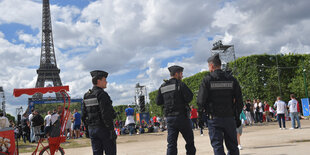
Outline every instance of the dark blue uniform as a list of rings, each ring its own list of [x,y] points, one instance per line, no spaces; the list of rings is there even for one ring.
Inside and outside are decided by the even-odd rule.
[[[108,155],[116,155],[116,135],[114,131],[114,127],[113,120],[116,116],[115,112],[112,105],[112,102],[108,94],[100,87],[94,86],[91,90],[84,95],[84,99],[82,120],[87,128],[88,128],[89,136],[91,139],[93,154],[96,155],[103,155],[104,151]]]
[[[233,154],[234,155],[239,154],[236,129],[237,128],[236,124],[240,125],[240,121],[238,116],[241,112],[243,106],[241,89],[237,80],[232,76],[219,69],[212,72],[205,77],[202,82],[199,91],[197,100],[199,109],[198,111],[203,111],[204,109],[207,113],[209,118],[208,123],[209,134],[211,142],[215,155],[221,155],[225,154],[223,144],[223,139],[225,140],[225,144],[229,154]]]
[[[194,155],[196,151],[194,144],[194,138],[190,119],[189,118],[189,107],[188,103],[192,100],[193,94],[189,88],[181,81],[173,78],[161,85],[159,89],[158,94],[156,101],[157,105],[163,105],[165,115],[167,119],[168,136],[167,139],[168,143],[167,150],[167,155],[177,155],[177,141],[179,133],[181,133],[186,142],[186,149],[188,155]]]

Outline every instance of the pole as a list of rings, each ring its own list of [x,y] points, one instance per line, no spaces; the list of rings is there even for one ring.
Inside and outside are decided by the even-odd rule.
[[[278,59],[277,55],[275,55],[276,57],[277,70],[278,76],[278,81],[280,96],[282,95],[282,94],[280,82],[280,75],[279,70]]]
[[[308,100],[308,93],[307,84],[306,71],[304,64],[304,59],[302,56],[302,65],[303,71],[302,69],[303,73],[304,82],[305,92],[306,97]]]

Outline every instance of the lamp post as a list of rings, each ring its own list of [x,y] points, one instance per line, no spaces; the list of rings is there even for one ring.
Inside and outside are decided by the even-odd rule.
[[[276,54],[274,55],[270,55],[269,60],[272,61],[272,57],[270,56],[274,56],[276,61],[277,74],[278,78],[278,82],[279,92],[279,96],[283,95],[282,94],[281,86],[280,79],[280,69],[278,61],[278,55]]]
[[[5,96],[4,91],[2,86],[0,86],[0,92],[2,100],[2,109],[4,116],[6,115],[5,104]]]
[[[308,95],[307,82],[306,70],[304,64],[304,59],[302,56],[302,67],[303,71],[302,69],[303,73],[304,82],[305,92],[306,97],[308,100]]]
[[[277,70],[278,78],[278,82],[280,94],[281,97],[282,94],[281,88],[280,77],[280,71],[278,63],[278,57],[279,56],[275,55],[276,59]]]

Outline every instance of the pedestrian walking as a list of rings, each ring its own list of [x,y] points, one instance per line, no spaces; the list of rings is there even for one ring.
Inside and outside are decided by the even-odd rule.
[[[247,121],[248,126],[249,125],[252,125],[253,123],[253,119],[251,115],[251,101],[248,99],[246,102],[246,106],[245,113]]]
[[[242,131],[243,125],[239,125],[241,126],[236,129],[237,134],[238,148],[240,150],[242,150],[243,149],[241,145],[241,139],[240,138],[242,134]],[[239,118],[242,122],[243,119],[246,123],[247,119],[243,111],[242,111]]]
[[[197,120],[198,116],[197,109],[193,107],[195,106],[191,106],[191,110],[190,114],[191,114],[192,128],[196,130],[198,128],[198,124]]]
[[[284,129],[286,129],[285,120],[285,115],[286,107],[287,107],[285,102],[281,100],[281,97],[279,96],[278,95],[277,100],[274,105],[274,106],[276,109],[277,113],[277,117],[279,125],[279,129],[283,130]],[[282,119],[283,127],[282,129],[282,127],[281,121]]]
[[[296,99],[294,94],[291,94],[290,96],[291,100],[288,102],[288,106],[290,111],[291,122],[292,126],[290,129],[295,129],[295,123],[295,119],[297,122],[297,126],[296,128],[299,128],[300,130],[301,127],[298,113],[297,108],[298,103]]]

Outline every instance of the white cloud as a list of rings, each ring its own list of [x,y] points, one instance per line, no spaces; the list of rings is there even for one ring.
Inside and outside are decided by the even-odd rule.
[[[228,1],[200,0],[189,1],[185,0],[135,0],[131,1],[111,0],[97,0],[80,9],[71,5],[61,6],[51,5],[52,22],[56,57],[58,66],[61,70],[60,74],[63,84],[70,86],[70,94],[74,97],[82,97],[87,90],[92,87],[89,71],[96,69],[107,70],[114,78],[108,78],[109,82],[107,90],[115,105],[133,103],[134,89],[136,82],[147,86],[149,92],[157,89],[164,79],[169,79],[168,66],[175,64],[185,67],[184,76],[186,77],[208,69],[206,60],[211,54],[212,44],[221,38],[224,44],[234,44],[237,57],[247,55],[274,52],[283,52],[309,53],[310,17],[308,10],[310,2],[306,0],[277,2],[273,1],[245,0]],[[42,2],[38,0],[1,0],[0,5],[0,25],[4,24],[17,23],[40,31],[36,34],[27,31],[17,30],[10,31],[18,34],[18,38],[9,39],[23,41],[23,43],[10,42],[5,38],[11,35],[3,29],[0,33],[0,83],[6,89],[9,105],[14,105],[14,109],[20,101],[27,99],[12,99],[11,93],[13,88],[34,87],[36,80],[36,70],[39,64],[41,49],[36,46],[41,40],[41,26]],[[120,83],[115,82],[121,76],[126,76],[134,72],[138,74]]]
[[[2,0],[0,3],[0,24],[7,23],[17,23],[25,25],[30,26],[33,28],[37,28],[41,26],[41,19],[42,4],[33,2],[34,1],[28,0]]]
[[[226,3],[226,5],[221,9],[216,11],[216,12],[214,15],[215,20],[212,22],[212,26],[215,27],[215,26],[226,29],[230,27],[232,25],[238,25],[244,21],[248,18],[248,15],[245,13],[240,12],[239,9],[234,6],[233,7],[230,3]]]
[[[19,31],[18,34],[19,40],[21,40],[25,42],[26,43],[28,43],[32,45],[36,45],[40,43],[40,40],[38,36],[34,36],[30,34],[26,34],[22,31]]]

